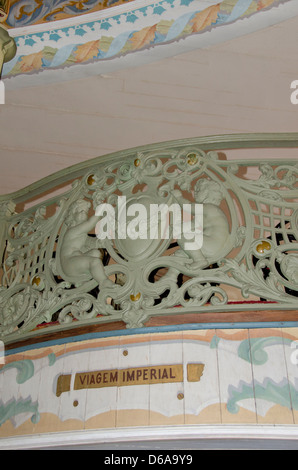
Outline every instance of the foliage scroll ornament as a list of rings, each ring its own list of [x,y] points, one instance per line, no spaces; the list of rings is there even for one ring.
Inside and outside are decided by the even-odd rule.
[[[298,282],[298,251],[297,166],[294,162],[253,164],[259,176],[253,179],[244,178],[247,162],[236,163],[220,159],[215,151],[206,152],[195,146],[184,146],[169,150],[136,152],[124,159],[118,158],[91,166],[85,174],[77,178],[62,196],[57,196],[17,213],[13,200],[1,203],[3,264],[0,292],[0,336],[4,338],[19,337],[35,329],[38,325],[59,327],[96,322],[125,321],[127,328],[141,328],[152,316],[188,313],[200,313],[210,310],[219,312],[229,310],[231,288],[244,302],[251,297],[290,308],[297,304]],[[98,218],[95,211],[100,204],[111,204],[117,214],[119,196],[125,196],[128,207],[136,202],[148,208],[152,204],[203,204],[203,245],[200,250],[188,251],[184,239],[174,239],[171,223],[168,237],[151,239],[125,239],[118,237],[100,240],[94,232]]]

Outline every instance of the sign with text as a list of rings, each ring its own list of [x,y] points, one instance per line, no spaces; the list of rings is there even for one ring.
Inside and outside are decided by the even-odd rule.
[[[176,364],[174,365],[162,365],[142,367],[138,367],[123,369],[118,369],[81,372],[76,373],[74,380],[74,390],[78,390],[94,388],[115,387],[163,383],[168,383],[183,382],[183,364]],[[199,381],[203,373],[204,368],[204,364],[198,363],[193,364],[187,364],[187,380],[191,382],[195,382]],[[60,396],[62,392],[70,391],[71,379],[71,375],[62,375],[58,377],[56,392],[56,396]]]

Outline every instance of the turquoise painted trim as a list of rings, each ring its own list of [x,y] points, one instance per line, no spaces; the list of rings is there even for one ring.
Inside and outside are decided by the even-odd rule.
[[[9,356],[14,354],[21,353],[34,349],[40,349],[44,347],[48,347],[72,343],[101,338],[109,338],[119,336],[130,336],[139,334],[141,335],[157,333],[165,333],[191,330],[194,331],[214,329],[257,329],[280,328],[298,328],[298,322],[256,322],[252,323],[246,322],[238,322],[236,323],[217,323],[193,324],[172,325],[147,328],[141,328],[90,333],[66,338],[56,339],[50,341],[33,344],[9,350],[5,352],[5,356]]]
[[[229,17],[229,22],[234,21],[240,17],[241,16],[245,14],[248,9],[251,5],[253,1],[254,0],[242,0],[242,2],[240,2],[236,3]]]
[[[189,0],[163,0],[153,3],[143,0],[129,2],[110,8],[106,8],[81,16],[82,10],[78,10],[61,0],[42,2],[38,7],[35,0],[26,0],[26,11],[21,11],[18,1],[11,6],[7,22],[14,33],[18,51],[17,61],[5,63],[3,69],[3,77],[5,78],[36,74],[46,71],[78,65],[98,64],[101,70],[102,62],[107,60],[150,49],[150,56],[154,47],[170,45],[171,42],[189,38],[199,46],[213,44],[213,36],[209,34],[220,27],[219,36],[223,27],[227,27],[230,35],[230,26],[236,23],[235,36],[250,33],[256,28],[250,23],[239,24],[240,20],[252,18],[255,23],[254,15],[259,15],[262,27],[270,26],[298,13],[292,5],[293,0],[270,0],[265,6],[262,0],[221,0],[209,2]],[[54,21],[55,9],[58,14],[63,12],[70,16],[66,19]],[[202,24],[191,21],[201,14]],[[88,7],[88,2],[84,2],[84,13],[93,9]],[[166,55],[172,55],[176,50],[170,47]],[[151,34],[146,38],[146,28],[150,28]],[[99,40],[104,37],[108,38],[101,45]],[[90,42],[93,42],[91,58],[90,54]],[[33,65],[32,54],[37,58]],[[289,13],[289,3],[294,10]],[[132,45],[131,38],[138,38]],[[256,27],[260,29],[260,24],[257,20]],[[228,39],[224,36],[219,41]],[[183,48],[189,48],[184,44]]]

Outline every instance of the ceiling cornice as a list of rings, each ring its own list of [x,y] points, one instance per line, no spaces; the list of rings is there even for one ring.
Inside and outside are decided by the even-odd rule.
[[[281,22],[298,14],[298,0],[212,0],[162,0],[156,3],[146,0],[135,0],[118,6],[91,13],[57,21],[10,29],[10,35],[15,39],[17,46],[17,53],[14,59],[5,65],[2,77],[7,80],[8,87],[31,86],[35,84],[64,80],[108,73],[120,68],[140,65],[229,40]]]

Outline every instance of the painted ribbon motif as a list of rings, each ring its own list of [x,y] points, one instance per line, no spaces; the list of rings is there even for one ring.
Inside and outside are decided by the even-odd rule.
[[[26,73],[38,72],[42,70],[96,62],[164,44],[184,38],[194,34],[207,32],[216,27],[225,25],[250,16],[266,8],[274,7],[282,2],[278,0],[225,0],[212,4],[206,8],[194,10],[192,6],[193,0],[163,0],[157,3],[138,8],[116,15],[76,26],[54,29],[52,24],[51,30],[43,33],[28,34],[15,38],[19,52],[14,59],[4,66],[3,77],[15,76]],[[28,14],[22,15],[20,19],[12,18],[14,12],[13,8],[8,19],[13,26],[20,26],[24,20],[28,24]],[[126,30],[116,35],[104,35],[109,31],[116,31],[119,25]],[[41,9],[37,15],[33,14],[30,21],[34,22],[40,20]],[[174,7],[185,12],[175,19]],[[32,49],[32,53],[28,53],[28,47]],[[38,52],[34,52],[39,44]],[[134,30],[129,26],[135,25]],[[71,11],[76,12],[73,6]],[[84,2],[88,7],[89,2]]]

